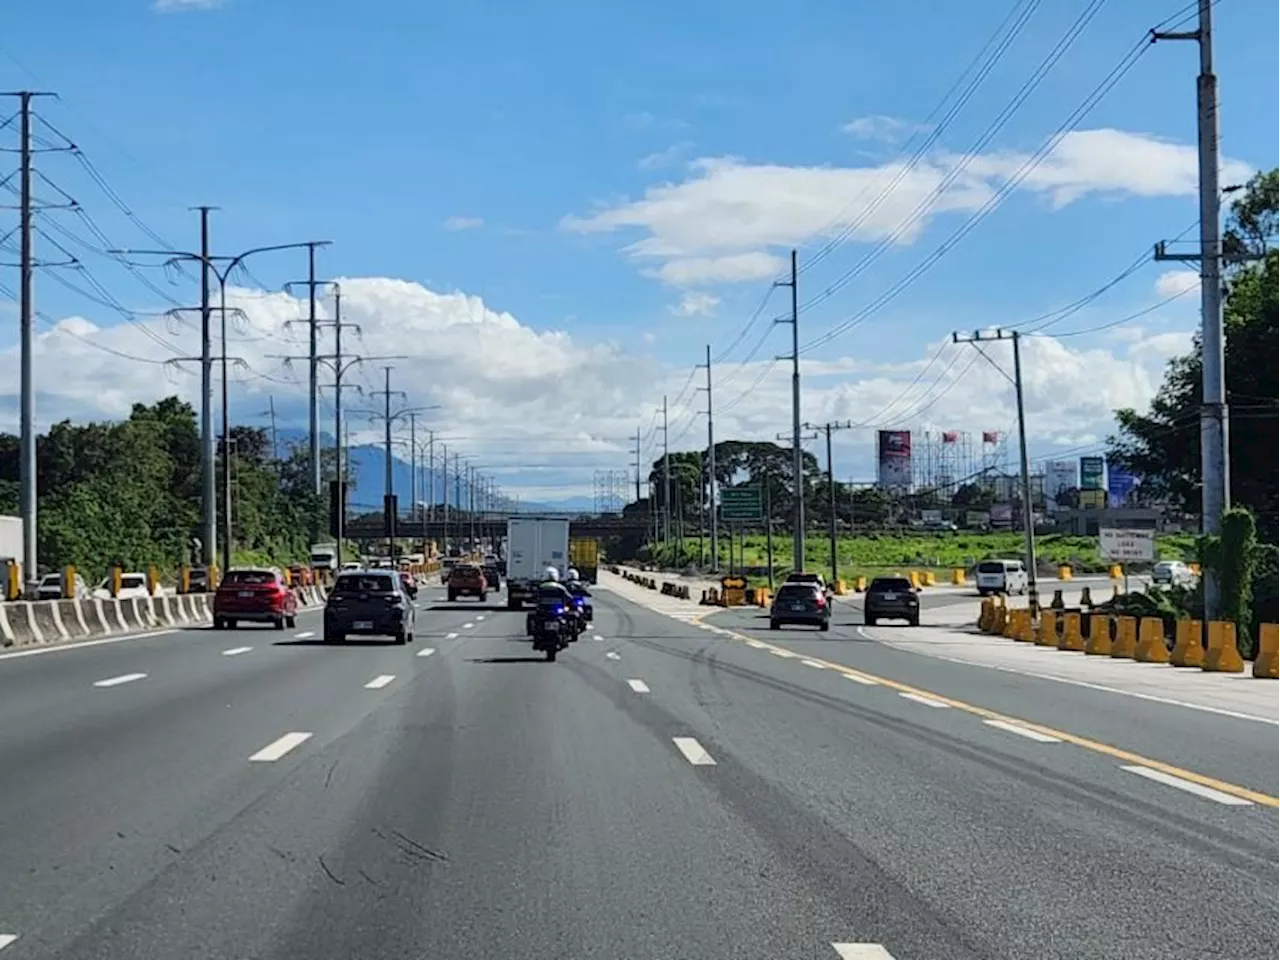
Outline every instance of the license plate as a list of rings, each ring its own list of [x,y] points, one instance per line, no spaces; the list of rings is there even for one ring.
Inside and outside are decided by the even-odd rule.
[[[253,597],[253,591],[240,591],[237,595],[241,598],[248,599]]]
[[[794,611],[801,611],[804,609],[804,605],[801,603],[794,603],[789,606]]]
[[[883,599],[888,600],[897,600],[897,593],[888,592],[888,593],[883,594]]]
[[[544,629],[549,630],[554,630],[558,628],[558,621],[544,621]]]
[[[353,622],[353,629],[358,630],[370,630],[374,627],[372,621],[366,620],[358,620]]]

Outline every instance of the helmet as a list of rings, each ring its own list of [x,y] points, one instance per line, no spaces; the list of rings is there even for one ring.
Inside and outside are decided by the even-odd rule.
[[[560,577],[558,569],[553,566],[548,566],[545,571],[545,576],[548,581],[559,582]]]
[[[567,578],[571,581],[576,581],[580,579],[580,576],[576,568],[570,568],[568,571]]]

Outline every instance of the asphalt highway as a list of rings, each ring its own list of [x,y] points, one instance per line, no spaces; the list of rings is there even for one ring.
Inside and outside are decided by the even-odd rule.
[[[736,610],[709,618],[716,629],[676,620],[597,590],[595,627],[551,665],[533,654],[523,636],[524,615],[465,600],[447,605],[436,586],[422,591],[414,644],[319,644],[319,615],[302,613],[296,630],[198,630],[0,659],[0,960],[330,960],[517,958],[967,960],[1274,958],[1277,952],[1276,728],[1120,698],[1069,686],[1013,692],[1024,679],[909,655],[859,637],[854,613],[828,634],[772,633]],[[1181,780],[1165,768],[1201,775],[1235,793]]]

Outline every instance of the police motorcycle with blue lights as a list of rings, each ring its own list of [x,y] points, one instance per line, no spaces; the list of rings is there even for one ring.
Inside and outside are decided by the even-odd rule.
[[[554,661],[559,651],[564,649],[577,638],[579,619],[574,609],[574,599],[572,594],[560,580],[558,570],[548,567],[544,581],[536,588],[534,609],[530,612],[527,624],[529,634],[533,641],[533,649],[544,653],[548,661]]]
[[[588,584],[582,580],[576,568],[569,568],[567,576],[567,581],[565,585],[573,597],[574,609],[580,621],[581,627],[580,632],[585,631],[587,624],[593,621],[594,614],[593,607],[590,602],[591,594],[588,588]]]

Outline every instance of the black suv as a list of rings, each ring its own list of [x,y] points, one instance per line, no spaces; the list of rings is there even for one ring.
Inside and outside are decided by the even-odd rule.
[[[828,631],[830,626],[831,604],[818,584],[806,582],[792,582],[782,584],[775,596],[770,612],[770,630],[779,630],[783,624],[805,624],[817,626],[820,631]]]
[[[343,642],[349,635],[378,636],[392,637],[397,645],[412,642],[416,616],[415,608],[404,590],[399,573],[393,570],[368,570],[364,571],[344,571],[336,580],[328,596],[323,617],[323,636],[325,642]]]
[[[912,626],[919,626],[919,599],[909,580],[902,577],[879,577],[872,580],[865,593],[864,608],[864,617],[866,625],[873,626],[881,619],[904,619]]]

